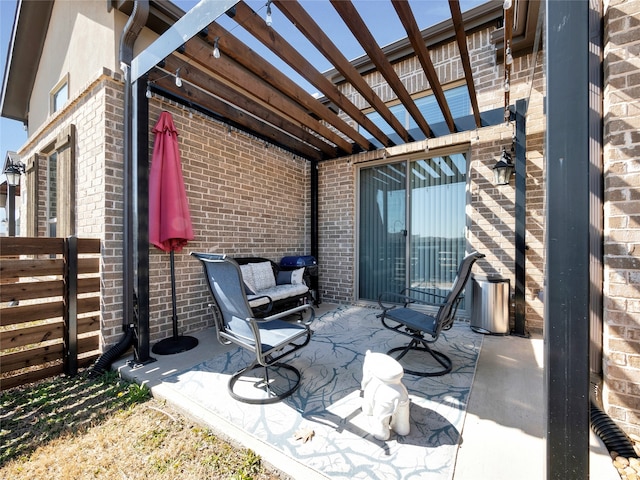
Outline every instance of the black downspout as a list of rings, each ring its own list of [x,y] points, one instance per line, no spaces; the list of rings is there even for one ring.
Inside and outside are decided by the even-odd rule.
[[[142,312],[138,303],[141,299],[136,295],[137,262],[138,258],[138,246],[136,242],[139,237],[138,232],[138,188],[136,175],[137,171],[135,148],[138,139],[134,137],[134,104],[134,92],[136,101],[140,95],[133,90],[140,82],[131,83],[131,63],[133,59],[133,47],[149,16],[149,0],[135,0],[133,10],[125,26],[120,39],[120,63],[124,76],[124,152],[123,165],[124,173],[123,252],[123,323],[134,329],[139,344],[141,335],[148,337],[140,326],[148,316],[148,307],[143,306]],[[148,351],[145,357],[143,347],[141,359],[140,348],[135,349],[136,362],[143,363],[148,360]],[[147,313],[147,317],[141,317],[142,313]],[[149,299],[146,295],[143,299]]]
[[[319,243],[318,234],[318,197],[319,193],[318,176],[318,160],[311,160],[310,182],[311,208],[311,254],[313,256],[319,261],[318,256],[318,247]]]
[[[134,339],[134,329],[137,322],[137,308],[135,294],[134,248],[135,230],[135,201],[133,185],[133,135],[132,88],[130,80],[130,68],[133,57],[133,46],[147,20],[149,11],[149,0],[136,0],[131,15],[128,20],[121,35],[119,57],[124,79],[123,150],[123,194],[124,198],[123,223],[123,318],[122,323],[125,334],[117,344],[98,358],[89,373],[92,377],[101,373],[110,366],[112,362],[125,352],[131,345]]]

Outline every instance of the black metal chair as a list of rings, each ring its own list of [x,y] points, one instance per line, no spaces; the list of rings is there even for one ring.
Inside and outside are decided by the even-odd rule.
[[[235,399],[246,403],[257,404],[275,403],[292,394],[299,386],[301,379],[299,369],[279,361],[308,344],[312,334],[310,324],[316,316],[312,305],[303,305],[263,318],[255,318],[247,299],[239,266],[235,261],[222,254],[194,253],[192,255],[201,261],[210,291],[214,300],[210,307],[213,314],[218,340],[224,345],[235,344],[255,354],[255,362],[233,374],[228,384],[229,394]],[[304,322],[300,321],[294,322],[282,320],[282,318],[305,310],[310,310],[309,318]],[[261,375],[249,375],[252,371],[263,368]],[[240,382],[244,387],[243,393],[237,393],[241,387]]]
[[[383,326],[411,339],[408,345],[391,349],[386,353],[390,355],[400,352],[395,358],[400,361],[410,350],[425,352],[432,356],[442,368],[428,371],[418,371],[404,368],[406,373],[419,376],[439,376],[449,373],[452,368],[451,359],[443,353],[432,349],[429,344],[436,342],[442,330],[447,330],[452,327],[457,309],[462,298],[462,294],[470,275],[473,264],[485,255],[474,251],[464,257],[458,268],[457,273],[450,290],[447,295],[443,296],[424,289],[406,288],[399,293],[385,292],[379,295],[378,302],[383,311],[380,316]],[[410,308],[409,305],[427,305],[440,307],[435,315],[428,314],[415,308]],[[440,302],[434,302],[423,300],[429,297],[441,298]],[[396,302],[392,304],[385,304],[385,302]]]

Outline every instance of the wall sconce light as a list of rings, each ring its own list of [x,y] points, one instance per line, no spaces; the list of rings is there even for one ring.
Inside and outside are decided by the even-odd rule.
[[[10,161],[7,165],[3,173],[5,174],[7,180],[7,184],[12,187],[15,187],[19,185],[21,176],[25,171],[25,166],[22,162],[18,161],[16,162]]]
[[[8,223],[8,235],[12,237],[16,235],[15,197],[16,195],[16,188],[20,183],[21,176],[25,171],[25,165],[20,161],[15,161],[10,158],[3,172],[6,178],[7,184]]]
[[[500,160],[497,162],[493,168],[494,176],[494,185],[507,185],[514,171],[514,165],[512,161],[511,155],[507,152],[505,148],[503,148]]]

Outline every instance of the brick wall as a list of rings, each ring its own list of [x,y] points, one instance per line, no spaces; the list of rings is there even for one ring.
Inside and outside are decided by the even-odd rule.
[[[150,129],[155,124],[162,110],[170,111],[179,134],[179,144],[183,172],[195,238],[183,251],[175,254],[177,305],[180,332],[192,332],[212,325],[207,306],[210,300],[200,263],[188,255],[191,251],[224,253],[231,256],[262,256],[278,262],[285,255],[309,254],[310,196],[309,163],[281,149],[214,121],[196,112],[187,110],[156,96],[150,103]],[[170,335],[171,329],[170,255],[151,247],[150,256],[150,325],[152,342]],[[151,135],[149,150],[153,151],[153,135]]]
[[[470,202],[467,209],[469,230],[468,241],[470,246],[486,254],[487,258],[479,263],[476,269],[484,273],[498,273],[510,279],[512,288],[515,284],[515,180],[505,186],[494,186],[492,168],[499,158],[503,146],[510,149],[515,126],[505,124],[428,140],[431,154],[439,148],[460,145],[463,150],[468,148],[470,166],[468,179]],[[355,224],[357,176],[355,165],[385,157],[390,161],[425,150],[422,141],[400,147],[361,154],[320,163],[320,247],[323,258],[338,258],[340,267],[321,265],[322,278],[326,279],[321,288],[325,297],[337,301],[353,301],[356,263],[354,243],[357,235]],[[543,305],[540,294],[544,283],[544,166],[543,151],[545,120],[543,112],[544,84],[541,53],[529,54],[515,54],[511,84],[511,104],[518,99],[530,99],[527,114],[527,140],[526,253],[525,312],[528,331],[541,332],[543,327]],[[496,59],[496,49],[489,39],[492,27],[476,31],[468,37],[468,43],[480,111],[504,107],[503,74],[502,59]],[[448,42],[430,49],[431,58],[442,84],[461,82],[464,76],[455,42]],[[412,95],[430,87],[415,58],[409,58],[393,66]],[[373,72],[366,80],[384,101],[394,100],[395,96],[379,73]],[[340,86],[344,94],[361,108],[366,108],[367,104],[358,92],[348,83]],[[340,200],[339,204],[333,204],[334,197]]]
[[[101,310],[102,347],[115,343],[122,334],[122,135],[122,89],[121,76],[105,69],[97,73],[94,80],[81,89],[77,98],[73,99],[61,110],[52,115],[30,138],[21,151],[21,156],[25,160],[35,155],[41,155],[40,172],[46,172],[46,156],[43,155],[55,141],[58,134],[68,130],[70,125],[75,125],[76,131],[75,157],[76,219],[75,230],[77,236],[87,238],[100,238],[102,251],[101,274],[102,303]],[[46,236],[45,212],[46,180],[44,175],[39,175],[38,236]]]
[[[604,57],[605,81],[604,112],[605,116],[604,135],[605,196],[604,293],[604,370],[605,374],[604,399],[607,412],[626,432],[640,435],[640,135],[640,77],[638,59],[640,55],[640,1],[611,0],[605,7],[605,42]]]

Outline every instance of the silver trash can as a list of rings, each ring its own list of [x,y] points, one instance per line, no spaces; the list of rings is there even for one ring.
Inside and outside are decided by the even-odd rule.
[[[473,301],[470,326],[472,330],[478,333],[500,335],[504,335],[509,334],[509,309],[510,283],[509,279],[504,278],[497,276],[492,276],[472,275]]]

